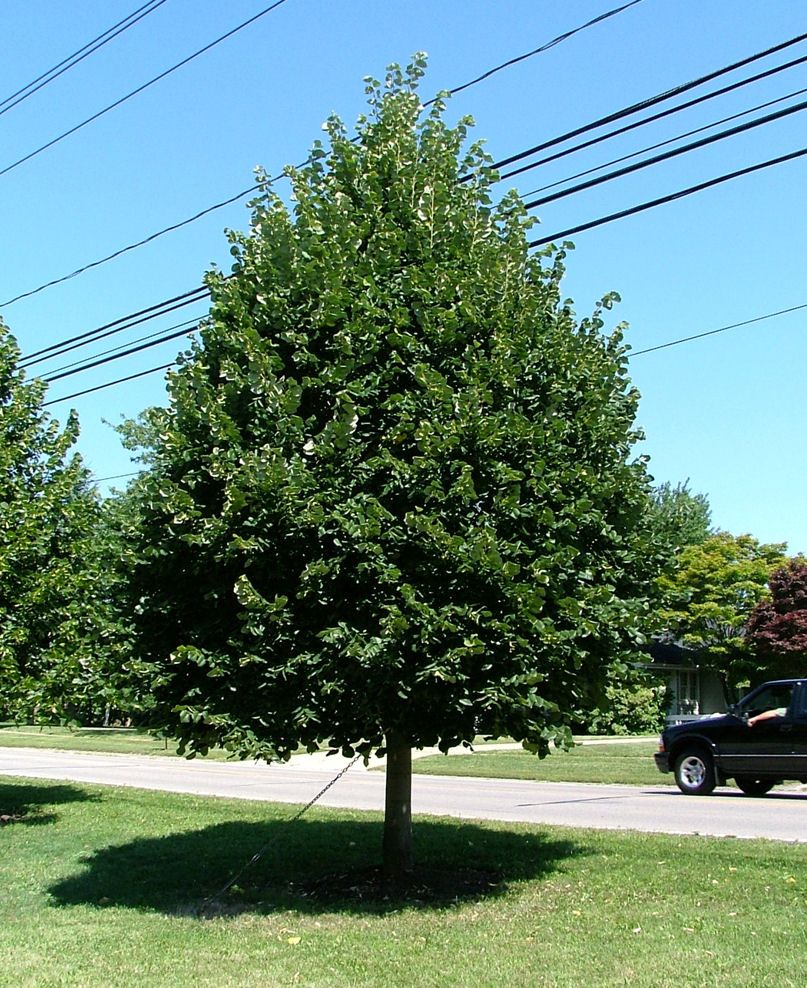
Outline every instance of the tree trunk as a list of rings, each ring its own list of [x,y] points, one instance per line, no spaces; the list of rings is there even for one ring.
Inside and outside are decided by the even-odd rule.
[[[411,813],[411,746],[406,738],[396,731],[389,731],[386,736],[387,758],[384,832],[383,841],[383,865],[384,877],[391,881],[399,881],[413,870],[413,859]]]

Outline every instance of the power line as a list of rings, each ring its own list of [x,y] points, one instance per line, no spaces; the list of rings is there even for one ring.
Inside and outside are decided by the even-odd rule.
[[[275,0],[275,2],[258,13],[171,67],[66,131],[0,170],[0,178],[22,164],[30,160],[134,97],[224,41],[267,14],[284,4],[288,0]]]
[[[797,151],[728,173],[679,191],[600,218],[553,234],[547,237],[530,241],[527,246],[531,248],[541,246],[570,235],[588,230],[688,196],[739,177],[802,157],[807,154],[807,147]]]
[[[162,336],[158,339],[153,339],[135,346],[131,346],[113,354],[101,357],[74,368],[57,373],[46,375],[42,379],[48,383],[52,383],[58,380],[81,373],[116,360],[121,359],[172,340],[190,335],[195,330],[185,328]]]
[[[160,310],[130,321],[118,320],[123,324],[111,328],[101,327],[81,335],[92,337],[80,342],[76,342],[57,351],[47,356],[21,361],[19,365],[21,369],[25,369],[36,364],[85,346],[121,332],[126,331],[136,326],[192,304],[203,299],[206,294],[202,294],[197,297],[165,307],[156,306],[152,308]],[[208,292],[205,287],[204,292]]]
[[[88,271],[149,243],[168,233],[175,231],[201,218],[210,213],[233,203],[260,189],[260,185],[256,184],[232,197],[208,207],[188,218],[165,228],[93,262],[87,264],[68,274],[50,281],[33,289],[20,294],[4,302],[0,303],[0,307],[5,307],[23,299],[37,294],[49,288],[67,281]]]
[[[163,315],[173,310],[200,300],[208,294],[206,287],[200,287],[192,291],[157,304],[132,315],[116,320],[97,329],[89,331],[71,339],[54,345],[27,357],[21,366],[30,366],[43,360],[89,344],[112,334],[126,330],[138,324]],[[746,169],[694,187],[661,199],[635,207],[630,210],[594,221],[590,224],[586,224],[581,227],[555,235],[556,238],[572,232],[579,232],[583,229],[588,229],[592,226],[596,226],[614,219],[637,212],[692,193],[737,176],[787,159],[787,157]],[[792,40],[774,48],[751,58],[756,58],[793,43],[798,39],[790,39]],[[695,144],[688,148],[678,149],[670,154],[681,154],[686,150],[691,150],[700,144]],[[549,242],[552,238],[548,238],[544,240],[534,241],[529,246],[537,246]],[[238,199],[258,187],[252,187],[244,193],[239,193]],[[715,140],[723,136],[728,136],[728,131],[726,134],[713,136],[709,141]],[[761,121],[756,121],[746,126],[757,126]],[[643,167],[652,162],[646,162],[633,167]],[[780,113],[793,112],[793,107]],[[597,181],[605,181],[610,176],[606,176]],[[563,194],[572,194],[570,190]],[[533,206],[537,203],[530,203],[529,206]],[[616,174],[610,177],[617,177]]]
[[[139,338],[101,352],[94,354],[93,357],[101,357],[117,353],[123,350],[128,346],[141,343],[158,337],[165,333],[185,327],[198,327],[199,323],[204,316],[200,316],[156,331]],[[56,374],[64,370],[79,366],[84,363],[86,358],[80,358],[80,359],[66,365],[62,365],[47,372],[48,375]],[[189,330],[188,335],[195,330]],[[159,339],[156,343],[163,342]]]
[[[161,6],[167,0],[149,0],[149,1],[57,64],[0,102],[0,116],[21,103],[104,46],[110,41],[130,28]]]
[[[717,329],[703,332],[631,353],[631,358],[722,333],[751,324],[757,323],[798,311],[807,309],[807,303],[801,304],[721,327]],[[102,384],[95,387],[43,403],[46,406],[70,400],[138,378],[170,368],[176,365],[176,361]],[[116,477],[108,477],[101,480],[119,479]],[[135,474],[123,474],[118,477],[130,476]]]
[[[111,322],[104,325],[43,349],[25,357],[19,364],[24,368],[97,341],[201,300],[210,293],[206,286],[200,287]],[[693,194],[742,176],[807,155],[806,148],[801,150],[719,176],[683,190],[649,201],[528,243],[529,248],[542,246],[555,240],[602,225]]]
[[[770,55],[807,40],[807,34],[802,34],[777,45],[666,91],[609,114],[528,149],[503,159],[497,163],[496,168],[502,168],[607,124],[612,123],[658,104]]]
[[[531,242],[528,247],[539,246],[566,235],[606,223],[658,205],[678,199],[737,177],[798,158],[807,154],[807,147],[800,150],[724,175],[665,197],[646,203],[547,238]],[[807,308],[807,303],[781,310],[758,317],[635,352],[632,356],[640,355],[716,334]],[[49,405],[79,397],[173,367],[176,360],[166,364],[130,375],[44,403]],[[133,347],[125,352],[118,352],[117,356],[98,360],[81,367],[70,373],[78,373],[145,349],[149,346],[164,342],[182,335],[189,335],[187,329],[144,346]],[[59,374],[44,380],[53,381],[70,375]],[[135,314],[148,313],[161,307],[157,305]],[[155,315],[147,315],[146,319],[155,318]],[[121,323],[125,321],[125,317],[115,322]],[[176,296],[179,300],[185,296]]]
[[[794,105],[699,140],[665,152],[642,161],[631,164],[617,170],[526,203],[524,208],[529,209],[550,203],[665,161],[737,135],[778,120],[807,108],[807,100]]]
[[[501,175],[499,179],[504,180],[560,159],[608,140],[718,97],[807,62],[807,55],[762,72],[664,110],[552,154]]]
[[[522,199],[535,195],[577,179],[639,156],[713,128],[758,111],[807,93],[807,87],[801,89],[728,116],[641,149],[619,157],[559,180],[521,194]]]
[[[599,15],[583,24],[560,35],[539,47],[521,55],[508,60],[487,71],[466,83],[449,90],[451,95],[455,95],[463,91],[503,70],[511,67],[529,58],[547,51],[561,43],[571,38],[582,31],[619,14],[643,0],[630,0],[630,2]],[[431,105],[436,99],[431,99],[424,106]]]
[[[801,304],[728,325],[712,330],[673,340],[663,344],[632,352],[630,356],[635,357],[689,342],[724,333],[731,330],[760,322],[801,310],[807,309],[807,303]]]
[[[184,227],[217,210],[232,204],[259,190],[261,185],[256,184],[231,197],[210,206],[185,219],[172,224],[69,273],[49,281],[1,303],[0,307],[5,307],[69,280],[156,240],[161,237]],[[522,61],[548,50],[582,31],[624,11],[643,0],[631,0],[631,2],[608,11],[558,36],[547,43],[531,51],[499,64],[473,79],[449,90],[451,95],[455,95],[489,78],[493,75]],[[436,98],[426,102],[423,106],[430,106]],[[277,181],[283,175],[277,175],[269,181]]]
[[[169,369],[174,366],[176,362],[172,362],[118,379],[59,398],[43,402],[43,407],[80,397],[120,384],[146,376],[150,374]]]
[[[204,298],[210,292],[205,285],[194,289],[120,318],[96,328],[51,345],[24,357],[18,366],[25,368],[70,351],[91,342],[101,339],[191,304]]]
[[[139,470],[126,473],[104,477],[88,479],[89,482],[95,485],[108,481],[126,478],[139,475],[146,471],[143,470]]]

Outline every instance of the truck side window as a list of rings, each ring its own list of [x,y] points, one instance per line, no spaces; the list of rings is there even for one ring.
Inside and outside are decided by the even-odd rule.
[[[777,684],[761,691],[752,698],[743,708],[743,712],[750,716],[756,716],[768,710],[780,708],[790,708],[793,694],[793,687],[789,685]]]

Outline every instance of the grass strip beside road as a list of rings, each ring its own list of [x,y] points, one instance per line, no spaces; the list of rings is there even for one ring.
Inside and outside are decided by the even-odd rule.
[[[637,741],[635,742],[601,743],[580,745],[568,752],[554,751],[543,760],[523,750],[477,751],[459,755],[438,755],[415,759],[412,770],[420,774],[521,779],[540,781],[649,785],[662,783],[665,778],[658,772],[652,757],[657,748],[656,742]]]
[[[154,988],[299,984],[332,988],[388,986],[474,988],[550,986],[556,988],[630,986],[801,986],[807,944],[804,923],[807,846],[418,818],[414,829],[418,859],[439,869],[473,868],[497,874],[489,887],[439,903],[368,901],[343,893],[321,900],[310,893],[312,879],[377,862],[381,839],[380,815],[313,808],[300,822],[288,823],[292,807],[51,782],[0,779],[0,814],[10,818],[1,828],[0,969],[5,983],[21,986],[148,985]],[[199,919],[194,910],[268,842],[266,855],[236,883],[214,914]]]
[[[158,738],[146,731],[130,728],[71,728],[2,723],[0,727],[0,747],[24,747],[79,751],[139,754],[176,755],[175,744]]]
[[[19,725],[0,723],[0,747],[23,747],[99,753],[131,754],[179,757],[175,740],[161,738],[142,728],[73,728],[53,726]],[[213,749],[206,757],[216,760],[226,760],[230,755],[222,749]]]

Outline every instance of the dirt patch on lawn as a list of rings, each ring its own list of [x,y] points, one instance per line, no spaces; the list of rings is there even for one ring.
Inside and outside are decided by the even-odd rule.
[[[445,904],[490,896],[500,890],[503,875],[493,870],[440,868],[427,865],[419,865],[411,872],[396,880],[386,878],[380,866],[375,866],[328,874],[316,879],[289,884],[289,891],[294,895],[322,904],[343,903],[359,903],[385,905],[406,904]]]

